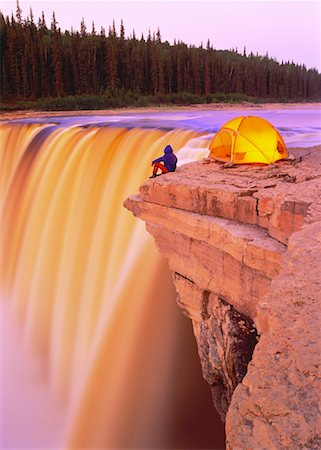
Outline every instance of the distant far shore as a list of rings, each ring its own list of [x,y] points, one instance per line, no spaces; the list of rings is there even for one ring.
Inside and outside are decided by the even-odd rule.
[[[263,111],[281,109],[279,110],[302,109],[306,110],[310,109],[321,108],[321,102],[311,103],[301,102],[303,103],[263,103],[265,104],[246,102],[239,103],[223,103],[203,104],[181,105],[183,106],[173,105],[168,105],[145,107],[138,107],[130,108],[130,107],[99,110],[83,110],[61,111],[46,111],[26,110],[7,112],[0,112],[0,121],[22,118],[25,117],[39,117],[72,116],[83,115],[81,116],[104,115],[115,115],[127,113],[155,113],[160,112],[201,111],[213,111],[259,109]]]

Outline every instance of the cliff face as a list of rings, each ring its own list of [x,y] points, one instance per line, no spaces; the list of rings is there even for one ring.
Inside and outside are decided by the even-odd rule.
[[[185,165],[172,174],[162,176],[149,181],[141,187],[139,194],[126,200],[125,206],[146,222],[147,230],[152,234],[159,249],[168,259],[178,294],[178,304],[192,321],[204,377],[211,386],[214,404],[226,422],[227,448],[320,448],[320,426],[317,399],[318,387],[320,392],[319,354],[321,349],[319,304],[321,285],[321,146],[307,150],[293,150],[294,159],[269,166],[240,166],[230,167],[208,160]]]

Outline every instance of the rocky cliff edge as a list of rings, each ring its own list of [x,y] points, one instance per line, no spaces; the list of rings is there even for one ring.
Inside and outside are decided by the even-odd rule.
[[[227,449],[321,449],[319,397],[321,390],[320,378],[321,328],[320,312],[321,284],[321,146],[309,149],[291,149],[292,158],[267,166],[229,166],[207,159],[180,167],[176,172],[149,180],[140,189],[140,193],[125,200],[125,206],[145,222],[161,253],[167,257],[178,295],[178,304],[192,321],[204,377],[211,386],[214,404],[226,424]]]

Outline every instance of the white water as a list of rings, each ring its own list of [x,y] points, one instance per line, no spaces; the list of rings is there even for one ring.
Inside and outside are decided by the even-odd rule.
[[[164,131],[92,126],[88,128],[64,123],[57,125],[19,123],[3,125],[0,130],[2,224],[1,229],[2,256],[1,291],[4,318],[1,369],[6,395],[2,396],[1,442],[4,448],[68,448],[141,449],[181,447],[192,441],[197,448],[222,443],[222,425],[218,426],[208,392],[206,396],[207,407],[196,407],[201,394],[201,374],[190,322],[183,318],[175,303],[174,291],[168,270],[145,229],[143,222],[136,220],[122,205],[125,198],[136,191],[151,172],[150,161],[160,154],[169,142],[182,160],[196,160],[204,153],[205,144],[195,131],[182,130]],[[187,419],[199,424],[194,430],[181,431]],[[188,398],[193,405],[187,417],[183,405]],[[197,360],[198,375],[193,367]],[[186,391],[193,385],[195,392]]]

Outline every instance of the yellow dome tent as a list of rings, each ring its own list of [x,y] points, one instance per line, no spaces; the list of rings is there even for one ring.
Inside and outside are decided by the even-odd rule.
[[[220,130],[215,135],[210,144],[210,156],[220,161],[238,164],[256,163],[271,164],[278,160],[289,157],[288,155],[285,144],[279,132],[269,122],[262,118],[254,116],[241,116],[231,120],[222,126]]]

